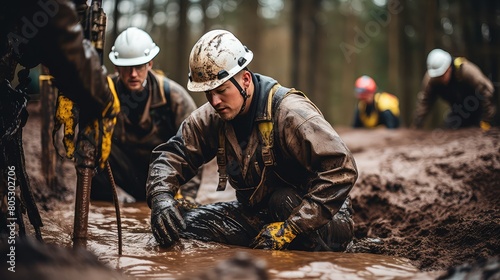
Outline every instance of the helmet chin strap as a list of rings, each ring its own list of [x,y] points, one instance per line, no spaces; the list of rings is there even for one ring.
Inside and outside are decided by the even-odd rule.
[[[248,98],[248,94],[247,93],[239,84],[234,78],[235,77],[231,77],[230,80],[235,86],[238,90],[242,96],[243,98],[243,103],[241,108],[238,114],[238,115],[242,113],[246,107],[246,102]]]

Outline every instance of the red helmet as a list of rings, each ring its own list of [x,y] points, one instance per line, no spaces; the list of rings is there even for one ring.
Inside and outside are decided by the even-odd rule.
[[[377,86],[374,80],[370,77],[366,75],[364,75],[360,77],[355,81],[355,93],[356,97],[357,97],[364,94],[373,94],[376,92]]]

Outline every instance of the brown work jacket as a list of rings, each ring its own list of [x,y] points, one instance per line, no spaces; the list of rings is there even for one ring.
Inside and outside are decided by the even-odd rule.
[[[273,188],[284,187],[294,188],[302,197],[302,203],[294,209],[287,221],[296,225],[301,232],[309,232],[317,229],[332,219],[345,201],[357,178],[357,169],[353,156],[332,126],[327,122],[317,107],[308,99],[293,89],[273,108],[266,108],[269,93],[278,83],[274,79],[258,74],[253,74],[255,89],[252,106],[257,106],[257,110],[248,142],[243,145],[237,139],[234,128],[230,122],[223,121],[208,102],[192,113],[183,123],[177,135],[168,142],[159,146],[153,151],[147,187],[147,201],[159,193],[175,194],[182,183],[195,173],[197,167],[215,157],[222,143],[225,147],[225,169],[232,187],[235,188],[238,201],[250,207],[266,207],[266,199]],[[272,113],[274,163],[270,166],[264,165],[262,153],[263,144],[257,122]]]

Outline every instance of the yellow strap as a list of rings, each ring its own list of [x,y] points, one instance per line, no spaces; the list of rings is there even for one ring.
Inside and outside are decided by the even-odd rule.
[[[105,109],[102,113],[102,117],[106,116],[106,113],[107,115],[109,109],[112,108],[113,111],[114,109],[113,115],[119,114],[118,113],[120,109],[120,103],[118,97],[118,96],[114,83],[111,78],[111,77],[108,76],[107,79],[109,88],[113,96],[113,102],[108,104],[107,105]]]
[[[276,93],[281,87],[279,84],[274,85],[268,94],[268,98],[266,106],[267,108],[267,113],[266,118],[258,123],[258,127],[261,138],[263,143],[261,153],[263,161],[265,166],[269,166],[274,165],[274,160],[275,162],[273,151],[274,141],[273,137],[273,129],[272,110],[273,100]]]
[[[265,166],[274,165],[274,156],[272,151],[273,145],[273,125],[271,113],[272,113],[272,106],[273,96],[280,86],[277,83],[271,90],[268,96],[267,105],[267,111],[269,114],[266,119],[259,121],[258,126],[259,132],[263,142],[262,151],[262,158]],[[225,126],[222,126],[219,131],[219,144],[217,154],[217,161],[219,176],[217,191],[223,191],[226,187],[227,178],[226,169],[225,131]],[[261,181],[251,197],[250,202],[264,180],[266,168],[264,169],[262,173]]]
[[[400,113],[399,105],[399,101],[397,97],[391,94],[384,92],[382,93],[377,93],[375,97],[377,108],[379,112],[383,112],[384,111],[389,110],[394,116],[399,117]]]
[[[458,70],[466,60],[466,58],[462,57],[456,57],[453,62],[455,68]]]
[[[261,121],[263,122],[259,122],[258,126],[262,139],[263,143],[262,152],[262,158],[266,166],[274,164],[274,160],[272,152],[273,142],[271,141],[273,141],[272,137],[273,137],[272,131],[273,129],[273,125],[272,121]]]
[[[378,122],[378,112],[375,110],[372,111],[370,115],[366,115],[366,103],[362,101],[361,100],[358,104],[358,106],[359,116],[361,121],[365,127],[370,128],[377,126]]]
[[[272,145],[272,138],[271,140],[272,135],[273,125],[272,121],[262,121],[264,122],[259,122],[258,127],[261,134],[263,140],[263,144],[267,147],[273,146]]]

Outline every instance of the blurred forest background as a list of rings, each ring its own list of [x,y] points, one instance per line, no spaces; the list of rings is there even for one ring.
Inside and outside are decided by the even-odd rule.
[[[316,103],[334,126],[348,126],[352,124],[355,105],[353,85],[356,78],[365,74],[374,78],[380,90],[390,92],[400,98],[401,117],[403,126],[410,125],[422,79],[426,69],[426,58],[429,51],[440,47],[455,56],[463,56],[479,66],[495,85],[495,102],[499,108],[500,62],[500,1],[493,0],[261,0],[103,0],[103,8],[107,16],[104,62],[110,73],[115,69],[108,58],[108,54],[118,34],[129,26],[136,26],[148,32],[161,50],[154,62],[154,67],[162,70],[171,78],[186,87],[189,53],[195,42],[207,31],[219,28],[230,30],[254,52],[254,59],[248,68],[252,71],[274,77],[284,86],[294,87],[303,91]],[[448,108],[442,101],[438,101],[431,116],[427,117],[426,129],[441,125]],[[199,106],[205,102],[204,94],[191,93]],[[497,116],[495,124],[500,124]]]

